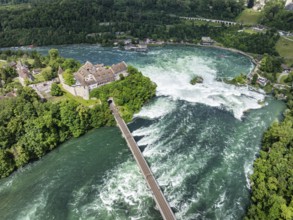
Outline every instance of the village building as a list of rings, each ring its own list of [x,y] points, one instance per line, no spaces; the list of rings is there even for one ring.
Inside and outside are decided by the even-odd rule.
[[[27,66],[20,61],[17,61],[16,68],[16,70],[19,76],[19,80],[22,85],[25,86],[27,80],[28,81],[33,81],[34,79],[32,75],[31,75],[29,70]]]
[[[58,78],[56,78],[52,79],[52,80],[39,83],[30,85],[28,86],[31,87],[33,89],[34,89],[41,99],[43,99],[50,98],[51,96],[51,88],[53,83],[58,83],[60,82]]]
[[[41,73],[43,71],[40,69],[33,69],[32,72],[33,75],[37,75]]]
[[[75,73],[74,72],[74,77],[76,82],[74,85],[70,86],[66,84],[64,79],[62,75],[63,71],[60,67],[58,73],[59,78],[63,88],[73,95],[75,96],[79,96],[87,100],[89,100],[90,91],[101,86],[120,79],[121,75],[125,77],[128,76],[127,69],[127,65],[124,61],[120,63],[112,65],[111,67],[104,66],[103,64],[98,64],[94,65],[88,61]]]
[[[124,48],[126,51],[130,51],[143,52],[148,52],[148,48],[147,44],[143,43],[144,44],[136,44],[138,45],[130,44],[125,46]]]
[[[293,11],[293,0],[286,0],[285,7],[286,10]]]
[[[209,37],[202,37],[200,44],[206,46],[210,46],[214,44],[214,41]]]
[[[289,3],[289,4],[285,6],[285,9],[289,11],[293,11],[293,3]]]
[[[261,85],[262,86],[266,86],[269,81],[269,80],[263,77],[259,76],[257,80],[257,83]]]
[[[13,61],[9,63],[9,67],[16,68],[17,63]]]
[[[281,66],[283,73],[289,73],[291,70],[291,68],[284,64],[281,65]]]
[[[263,8],[269,0],[256,0],[254,4],[253,9],[254,10],[259,11],[257,10],[262,10]]]

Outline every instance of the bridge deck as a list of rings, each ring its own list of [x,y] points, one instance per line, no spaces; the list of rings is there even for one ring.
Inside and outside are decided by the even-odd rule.
[[[116,109],[115,105],[112,100],[112,103],[110,103],[110,108],[121,131],[126,140],[127,143],[140,169],[148,185],[151,190],[156,203],[162,216],[164,220],[176,220],[175,216],[172,211],[159,186],[152,173],[139,148],[136,143],[126,124],[122,118],[120,116],[117,109]]]

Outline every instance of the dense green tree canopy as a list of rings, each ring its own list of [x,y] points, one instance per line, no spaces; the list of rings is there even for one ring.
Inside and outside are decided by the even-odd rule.
[[[99,42],[105,44],[115,37],[116,32],[122,32],[129,33],[135,37],[149,37],[153,34],[158,35],[162,32],[162,28],[166,29],[166,25],[172,25],[180,23],[179,19],[171,15],[200,16],[224,19],[234,19],[242,10],[244,5],[243,0],[238,1],[234,0],[180,0],[107,0],[91,0],[85,1],[79,0],[75,1],[63,0],[52,0],[50,1],[34,1],[29,4],[11,7],[0,7],[0,46],[25,45],[63,44],[87,42]]]
[[[265,6],[263,11],[262,12],[261,23],[265,24],[278,29],[292,31],[293,29],[293,11],[291,11],[285,10],[285,1],[281,0],[270,0]]]
[[[74,85],[76,81],[75,80],[74,75],[73,77],[73,72],[70,70],[68,69],[62,73],[62,75],[66,84],[70,86]]]
[[[14,78],[18,75],[15,69],[9,66],[2,68],[0,68],[0,87],[3,87],[4,85],[4,84],[12,82],[13,78]]]
[[[59,103],[41,102],[36,94],[34,90],[30,89],[28,86],[19,91],[19,95],[15,98],[5,99],[0,101],[0,177],[7,176],[16,168],[25,164],[30,160],[39,158],[54,148],[60,143],[72,136],[77,137],[83,134],[90,129],[94,127],[99,127],[112,122],[112,117],[108,109],[107,105],[103,105],[93,108],[89,108],[81,105],[73,101],[63,101]],[[103,114],[103,118],[98,116]]]
[[[62,96],[63,95],[63,91],[61,89],[58,85],[57,83],[53,83],[51,87],[51,95],[54,96]]]
[[[252,203],[248,210],[245,220],[252,219],[289,220],[293,219],[293,141],[293,89],[291,88],[286,95],[287,95],[287,109],[284,115],[285,119],[281,122],[275,122],[265,133],[263,137],[261,151],[254,163],[254,172],[250,178],[252,194]]]
[[[92,90],[91,97],[100,98],[103,102],[107,102],[108,97],[113,97],[116,105],[121,106],[119,110],[122,116],[126,121],[130,121],[132,118],[134,113],[138,112],[141,108],[143,104],[155,95],[156,85],[148,78],[143,76],[138,70],[131,66],[128,67],[129,76],[124,79],[115,82],[101,87],[96,89]]]

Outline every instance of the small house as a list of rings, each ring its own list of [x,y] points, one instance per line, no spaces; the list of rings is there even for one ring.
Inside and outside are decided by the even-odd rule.
[[[43,71],[40,69],[33,69],[32,72],[33,75],[36,75],[41,73]]]
[[[288,3],[285,7],[285,10],[292,11],[293,11],[293,2],[290,2],[292,3]]]
[[[209,46],[214,44],[214,41],[209,37],[202,37],[201,42],[200,44],[205,46]]]
[[[13,68],[16,68],[17,63],[13,61],[9,63],[9,66]]]
[[[262,86],[266,86],[269,81],[267,81],[269,80],[263,77],[261,77],[259,76],[257,80],[257,83]]]
[[[22,62],[20,61],[18,61],[16,66],[16,70],[19,76],[19,80],[22,85],[25,86],[25,82],[26,80],[30,81],[34,81],[34,79],[32,75],[31,76],[30,71],[26,65],[22,64]]]
[[[288,73],[291,71],[291,68],[284,64],[282,64],[281,67],[283,72]]]

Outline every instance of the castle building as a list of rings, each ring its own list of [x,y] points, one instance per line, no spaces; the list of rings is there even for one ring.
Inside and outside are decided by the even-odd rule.
[[[112,82],[120,79],[120,76],[123,75],[124,77],[128,76],[127,69],[127,65],[124,61],[120,63],[112,65],[111,67],[104,66],[103,64],[99,64],[93,65],[91,62],[87,61],[77,72],[73,74],[76,82],[74,85],[70,86],[66,84],[62,74],[63,70],[59,67],[58,74],[59,78],[63,88],[73,95],[75,96],[79,96],[89,101],[90,91],[101,86]]]

